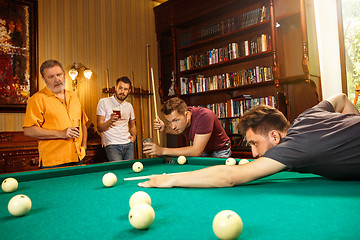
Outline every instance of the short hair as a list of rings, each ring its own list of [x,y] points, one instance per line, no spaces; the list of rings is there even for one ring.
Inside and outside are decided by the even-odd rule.
[[[64,69],[62,65],[59,61],[51,59],[49,59],[42,63],[41,67],[40,68],[40,72],[43,78],[44,76],[44,70],[50,68],[54,67],[55,66],[59,66],[62,70],[64,73]]]
[[[166,115],[170,115],[173,111],[177,110],[179,114],[184,115],[187,110],[187,105],[184,100],[181,99],[177,97],[174,97],[165,102],[165,103],[162,109],[160,110]]]
[[[289,129],[290,125],[289,121],[286,118],[282,112],[275,108],[267,105],[259,105],[252,108],[246,112],[244,114],[240,119],[239,126],[240,133],[245,137],[247,130],[252,129],[256,133],[264,136],[272,130],[277,130],[281,132],[285,132]]]
[[[118,78],[116,82],[117,86],[118,85],[120,81],[124,83],[129,84],[131,90],[132,86],[132,84],[129,78],[125,76],[121,76],[123,77]]]

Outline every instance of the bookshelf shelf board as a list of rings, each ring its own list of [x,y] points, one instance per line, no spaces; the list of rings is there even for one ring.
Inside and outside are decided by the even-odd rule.
[[[239,133],[227,133],[228,136],[237,136],[241,137],[243,136]],[[237,118],[239,118],[238,116]]]
[[[228,120],[240,118],[239,116],[235,117],[218,117],[219,120]],[[240,134],[239,133],[239,135],[240,135]]]
[[[197,42],[186,46],[180,47],[178,49],[179,51],[195,49],[196,48],[205,46],[206,44],[210,44],[217,41],[221,41],[229,39],[231,39],[238,36],[238,35],[242,35],[250,32],[269,28],[270,24],[270,23],[269,19],[260,23],[255,24],[229,33],[221,35],[208,39]]]
[[[239,151],[251,151],[251,148],[249,147],[243,146],[245,147],[232,147],[232,151],[236,151],[234,152]]]
[[[181,75],[188,75],[193,74],[199,72],[203,72],[203,71],[217,68],[231,65],[258,59],[264,58],[272,56],[272,50],[269,50],[264,52],[252,54],[247,56],[240,57],[238,58],[225,61],[209,65],[207,65],[183,71],[180,72]]]

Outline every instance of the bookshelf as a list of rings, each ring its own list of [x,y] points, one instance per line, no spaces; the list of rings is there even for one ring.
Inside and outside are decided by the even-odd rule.
[[[275,106],[285,114],[291,122],[302,111],[318,102],[316,86],[304,78],[304,74],[300,73],[295,76],[287,76],[280,67],[278,52],[282,53],[280,60],[286,62],[282,57],[290,49],[278,49],[277,38],[279,34],[276,29],[274,0],[225,0],[221,1],[211,0],[200,0],[196,1],[184,0],[171,0],[154,8],[159,58],[159,91],[161,100],[165,101],[174,96],[180,97],[190,106],[202,106],[211,109],[216,113],[232,142],[233,157],[251,157],[251,151],[244,144],[243,138],[236,130],[236,125],[242,112],[258,104],[266,104]],[[186,145],[185,139],[171,136],[170,140],[173,145],[175,137],[179,146]],[[169,94],[169,90],[174,81],[174,95]],[[301,65],[301,59],[297,64]],[[277,4],[282,1],[276,0]]]

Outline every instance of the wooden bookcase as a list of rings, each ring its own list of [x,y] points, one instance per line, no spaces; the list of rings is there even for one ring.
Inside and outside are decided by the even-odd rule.
[[[265,102],[273,105],[283,112],[291,122],[300,113],[307,108],[316,104],[319,101],[315,84],[310,83],[303,73],[292,76],[280,75],[287,71],[281,71],[278,61],[278,52],[284,56],[285,49],[278,49],[275,9],[273,0],[200,0],[196,1],[184,0],[171,0],[154,8],[158,44],[159,66],[159,91],[161,100],[165,101],[174,95],[169,96],[169,90],[174,85],[175,96],[182,98],[190,106],[207,106],[215,111],[232,141],[233,157],[251,157],[250,149],[242,145],[242,136],[234,131],[233,124],[239,116],[230,113],[239,111],[231,104],[242,96],[250,95],[253,100],[242,100],[247,107],[243,107],[243,111],[254,105]],[[168,136],[172,146],[186,144],[183,138]],[[301,60],[299,64],[301,69]]]

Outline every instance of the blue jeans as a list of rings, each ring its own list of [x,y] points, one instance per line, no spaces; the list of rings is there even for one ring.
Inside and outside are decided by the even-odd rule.
[[[134,149],[133,142],[128,142],[130,143],[125,144],[107,145],[105,148],[106,154],[110,162],[116,161],[127,160],[132,160],[134,157]]]
[[[231,156],[231,152],[232,153],[230,148],[226,150],[216,151],[213,152],[208,154],[204,153],[200,156],[208,157],[223,158],[227,158]]]

